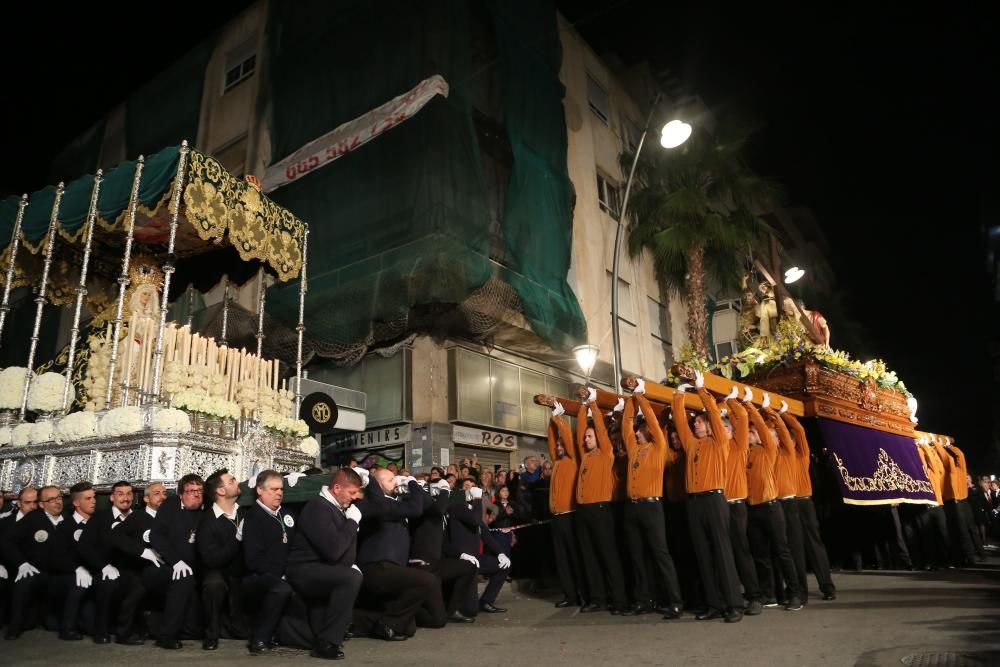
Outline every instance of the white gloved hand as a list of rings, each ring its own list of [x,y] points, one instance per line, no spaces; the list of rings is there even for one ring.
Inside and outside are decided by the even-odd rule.
[[[185,577],[193,575],[193,569],[182,560],[179,560],[173,567],[173,571],[172,580],[176,581],[184,578]]]
[[[587,402],[590,403],[596,403],[597,399],[597,393],[596,389],[592,387],[587,388],[588,393]]]
[[[362,483],[360,488],[365,488],[369,484],[370,478],[370,474],[369,470],[361,467],[354,468],[354,470],[361,478]]]
[[[247,485],[248,489],[253,489],[256,485],[256,483],[257,475],[253,475],[247,479]]]
[[[407,477],[399,475],[394,476],[394,486],[398,488],[401,487],[405,488],[407,484]]]
[[[724,400],[732,400],[737,398],[739,393],[738,387],[734,385],[729,393]]]
[[[497,556],[500,569],[506,569],[510,568],[511,564],[509,557],[502,553]]]
[[[120,577],[120,573],[118,569],[112,565],[108,564],[102,570],[102,580],[106,581],[109,580],[115,581]]]
[[[704,387],[704,376],[702,372],[695,370],[695,388],[700,389]]]
[[[565,414],[565,409],[562,404],[558,401],[553,401],[552,416],[557,417]]]
[[[625,398],[620,396],[617,403],[614,408],[612,412],[623,412],[625,407]]]
[[[687,383],[682,383],[676,387],[676,391],[680,393],[685,393],[689,390],[694,388],[693,386]]]
[[[726,417],[728,413],[728,408],[724,407],[720,409],[720,416],[722,417]]]
[[[440,491],[451,491],[451,487],[446,479],[440,479],[433,485]]]
[[[149,548],[145,548],[140,556],[142,558],[147,560],[157,567],[160,567],[164,562],[157,552]]]
[[[587,415],[588,419],[592,419],[593,418],[593,414],[591,408],[588,407],[587,411]]]
[[[418,485],[419,485],[422,490],[427,491],[429,490],[429,485],[427,481],[425,480],[416,480]]]
[[[780,404],[779,414],[782,414],[788,411],[788,405],[786,401],[782,400]]]
[[[242,519],[237,526],[236,534],[235,536],[238,542],[243,542],[243,532],[244,522]]]
[[[283,476],[288,482],[289,487],[294,487],[297,483],[300,478],[305,476],[304,473],[298,472],[293,472]]]
[[[1,563],[0,566],[0,580],[7,580],[9,577],[8,573],[5,567]]]
[[[749,387],[744,387],[744,391],[743,400],[745,402],[752,402],[753,396],[753,390]]]
[[[354,563],[351,567],[358,572],[363,575],[363,574],[360,568],[355,564]]]
[[[360,523],[362,516],[361,510],[354,504],[352,504],[345,510],[345,514],[346,518],[358,524]]]
[[[93,581],[92,575],[82,566],[78,566],[75,571],[76,582],[76,586],[83,588],[88,588],[92,585]]]
[[[763,396],[762,404],[762,408],[766,408],[770,407],[770,397],[769,395],[766,391]]]
[[[638,393],[645,394],[646,388],[644,379],[640,378],[636,378],[636,386],[633,390],[633,393]]]
[[[478,570],[479,567],[479,563],[478,559],[471,555],[466,553],[462,553],[459,560],[464,560],[469,562],[473,564]]]
[[[468,491],[468,496],[470,500],[477,500],[482,498],[483,494],[483,489],[478,487],[471,487]]]
[[[39,574],[39,570],[27,562],[20,564],[18,569],[18,573],[15,579],[15,583],[25,578]]]

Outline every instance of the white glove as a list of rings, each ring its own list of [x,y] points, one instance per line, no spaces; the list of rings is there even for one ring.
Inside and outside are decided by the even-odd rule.
[[[479,567],[479,563],[478,559],[471,555],[466,553],[462,553],[459,560],[464,560],[469,562],[473,564],[478,570]]]
[[[739,393],[737,386],[734,385],[729,393],[724,400],[732,400],[737,398]]]
[[[743,402],[752,402],[753,396],[753,390],[749,387],[744,387],[744,391]]]
[[[788,406],[786,401],[782,400],[780,405],[779,414],[782,414],[788,411]]]
[[[633,393],[638,393],[645,394],[645,383],[644,379],[640,378],[636,378],[636,386],[633,390]]]
[[[26,561],[19,566],[18,573],[15,579],[15,582],[19,581],[24,578],[30,577],[39,574],[39,570]]]
[[[425,480],[416,480],[418,485],[419,485],[422,490],[427,491],[429,488],[428,482]]]
[[[676,386],[676,391],[680,393],[684,393],[691,389],[693,389],[692,385],[685,383]]]
[[[88,588],[92,585],[93,581],[92,575],[82,566],[78,566],[75,571],[76,579],[76,586],[83,588]]]
[[[304,473],[298,472],[293,472],[283,476],[288,482],[289,487],[294,487],[297,483],[300,478],[305,476]]]
[[[355,472],[360,476],[362,481],[361,488],[365,488],[369,484],[370,478],[370,474],[369,470],[361,467],[357,467],[359,468],[354,468]]]
[[[497,556],[500,569],[505,569],[510,568],[511,564],[509,557],[502,553]]]
[[[433,485],[440,491],[451,491],[451,487],[446,479],[440,479]]]
[[[481,499],[483,495],[483,491],[482,488],[476,487],[471,487],[468,491],[468,496],[470,500],[474,500]]]
[[[111,564],[105,566],[102,570],[102,580],[112,580],[112,581],[116,580],[120,577],[120,573],[118,569]]]
[[[588,408],[587,410],[587,414],[588,418],[593,418],[593,414],[591,408]]]
[[[565,410],[561,403],[557,401],[553,401],[552,416],[557,417],[565,414]]]
[[[587,399],[588,403],[595,403],[597,400],[597,393],[596,388],[588,387],[588,395]]]
[[[362,517],[361,511],[354,503],[345,510],[345,514],[346,518],[359,524]]]
[[[726,417],[728,413],[728,408],[724,407],[720,409],[720,416],[722,417]]]
[[[193,575],[193,570],[182,559],[173,566],[173,571],[172,580],[176,581],[184,578],[185,577]]]
[[[762,408],[766,408],[770,407],[770,398],[769,394],[765,392],[763,396],[762,404]]]
[[[614,408],[612,412],[623,412],[625,405],[625,398],[620,396],[617,403]]]
[[[703,373],[699,371],[695,371],[695,388],[700,389],[704,387],[704,377]]]
[[[399,475],[394,476],[394,486],[398,488],[400,487],[405,488],[407,485],[407,477]]]
[[[243,532],[244,522],[242,519],[237,526],[237,528],[235,536],[238,542],[243,542]]]
[[[355,564],[354,563],[351,567],[358,572],[363,575],[363,574],[360,568]]]
[[[8,573],[5,567],[1,563],[0,565],[0,579],[5,580],[7,580],[9,577]]]
[[[147,560],[157,567],[160,567],[164,562],[160,556],[156,552],[149,548],[145,548],[140,556],[142,558]]]

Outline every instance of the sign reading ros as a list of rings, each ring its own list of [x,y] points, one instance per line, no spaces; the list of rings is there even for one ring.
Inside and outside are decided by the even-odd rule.
[[[503,433],[469,427],[453,425],[453,442],[460,444],[464,444],[502,449],[512,449],[517,447],[517,436]]]

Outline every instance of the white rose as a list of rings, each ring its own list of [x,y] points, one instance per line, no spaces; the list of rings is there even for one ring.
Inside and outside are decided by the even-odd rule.
[[[12,431],[11,444],[15,447],[23,447],[28,445],[30,441],[30,436],[34,425],[30,423],[23,423],[16,426]]]
[[[37,444],[46,443],[52,441],[54,437],[54,431],[52,421],[46,421],[33,424],[30,434],[30,440],[32,444]]]
[[[12,366],[0,371],[0,409],[20,409],[22,403],[24,382],[27,369],[23,367]],[[32,372],[32,382],[36,376]]]
[[[310,436],[303,439],[300,443],[300,448],[303,453],[315,458],[320,455],[320,446],[318,442],[315,438]]]
[[[87,411],[82,411],[69,414],[60,420],[56,430],[57,438],[63,441],[73,441],[95,436],[97,433],[97,417],[93,412]]]
[[[10,444],[11,440],[12,434],[10,427],[2,427],[0,430],[0,446],[4,446]]]
[[[28,396],[28,409],[37,412],[52,412],[63,409],[63,393],[66,381],[63,375],[53,372],[48,372],[39,376],[32,382]],[[68,398],[70,405],[75,399],[75,389],[70,385]]]

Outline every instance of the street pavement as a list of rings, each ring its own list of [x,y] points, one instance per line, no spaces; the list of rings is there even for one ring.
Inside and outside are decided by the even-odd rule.
[[[823,603],[810,576],[813,598],[800,613],[767,608],[761,616],[745,618],[741,623],[699,622],[688,614],[678,621],[663,621],[658,614],[626,619],[605,613],[580,615],[575,609],[561,610],[552,607],[557,597],[536,595],[520,583],[506,586],[497,603],[510,609],[506,614],[480,615],[475,624],[420,631],[414,639],[394,643],[358,638],[346,643],[347,665],[477,665],[542,665],[549,667],[568,665],[700,665],[865,667],[939,665],[1000,666],[1000,557],[992,556],[974,569],[927,572],[835,572],[838,599]],[[323,664],[303,651],[281,648],[262,658],[249,658],[242,641],[222,640],[218,651],[202,652],[199,641],[187,641],[180,652],[153,648],[151,640],[145,647],[98,646],[89,641],[61,642],[51,633],[36,630],[15,641],[0,642],[0,665],[123,665],[127,664],[186,665],[232,664],[237,661],[273,665]]]

